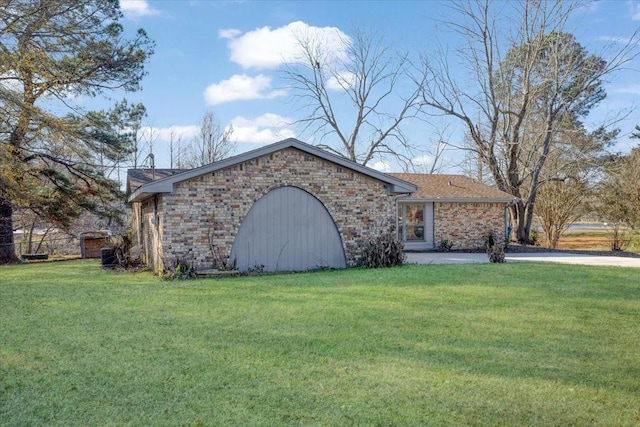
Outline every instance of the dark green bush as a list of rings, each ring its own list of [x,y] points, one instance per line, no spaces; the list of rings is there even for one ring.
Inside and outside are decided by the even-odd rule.
[[[495,234],[493,230],[488,231],[483,237],[485,248],[489,249],[490,248],[496,245],[497,241],[496,235]]]
[[[165,262],[165,269],[163,272],[162,278],[166,280],[179,280],[192,279],[197,277],[196,270],[194,263],[190,262],[183,258],[176,258],[173,262],[166,264]]]
[[[453,245],[453,242],[448,239],[443,239],[439,242],[437,250],[440,252],[448,252],[452,249]]]

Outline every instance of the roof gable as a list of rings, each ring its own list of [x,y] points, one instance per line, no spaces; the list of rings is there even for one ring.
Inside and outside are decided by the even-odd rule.
[[[389,185],[391,193],[406,194],[415,192],[418,188],[414,184],[356,163],[295,139],[291,138],[247,152],[200,167],[172,174],[150,182],[144,183],[135,189],[131,186],[132,191],[128,193],[128,202],[140,201],[158,193],[172,193],[174,184],[208,174],[282,150],[288,148],[294,148],[317,157],[385,183]],[[129,190],[131,181],[140,178],[134,173],[129,172],[127,188]]]

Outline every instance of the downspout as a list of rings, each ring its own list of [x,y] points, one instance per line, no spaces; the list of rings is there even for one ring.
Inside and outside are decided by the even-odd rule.
[[[508,218],[509,204],[506,204],[504,210],[504,232],[505,234],[504,239],[505,243],[505,247],[508,246],[509,240],[509,236],[510,232],[508,224]]]
[[[510,239],[511,229],[509,218],[510,207],[514,205],[517,201],[519,199],[515,199],[510,202],[506,203],[505,208],[504,224],[505,236],[505,247],[507,247],[509,243]]]

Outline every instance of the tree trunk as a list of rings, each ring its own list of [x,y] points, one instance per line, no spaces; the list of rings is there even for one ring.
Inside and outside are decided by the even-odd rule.
[[[8,263],[17,261],[17,256],[16,258],[13,232],[13,220],[12,216],[13,212],[13,208],[10,200],[0,196],[0,263]]]
[[[522,244],[530,244],[529,235],[531,224],[531,219],[527,213],[523,200],[520,200],[510,207],[512,227],[515,232],[517,241]]]
[[[36,222],[34,219],[31,223],[28,235],[27,249],[26,253],[30,254],[34,253],[32,249],[33,241],[33,232],[35,228]]]

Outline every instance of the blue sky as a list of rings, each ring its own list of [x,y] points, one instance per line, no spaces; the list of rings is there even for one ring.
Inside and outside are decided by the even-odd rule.
[[[355,28],[376,32],[395,48],[418,54],[433,51],[435,38],[443,39],[434,20],[446,16],[447,10],[443,2],[433,1],[211,1],[121,0],[121,7],[125,16],[124,25],[132,30],[142,27],[156,43],[156,52],[149,62],[142,92],[125,95],[131,101],[144,103],[149,113],[144,125],[152,129],[156,167],[169,167],[168,137],[172,130],[185,143],[192,139],[204,114],[209,111],[214,113],[222,126],[233,125],[237,145],[236,154],[289,137],[295,137],[305,141],[314,138],[289,123],[303,117],[281,78],[282,60],[292,53],[292,34],[301,31],[314,31],[331,38],[340,33],[349,36]],[[640,23],[640,1],[596,1],[573,16],[573,31],[580,43],[592,53],[600,53],[608,41],[630,36]],[[628,64],[630,68],[607,83],[607,100],[592,113],[587,125],[599,123],[627,110],[628,116],[617,124],[622,132],[617,148],[624,152],[637,144],[627,136],[640,121],[640,113],[633,111],[640,98],[640,64],[636,60]],[[419,148],[417,156],[429,161],[434,142],[439,136],[433,126],[413,126],[409,136]],[[460,153],[448,152],[444,161],[444,172],[454,172]],[[388,159],[377,159],[369,165],[384,170],[399,170],[399,166]],[[447,138],[461,138],[461,133],[449,129]]]

